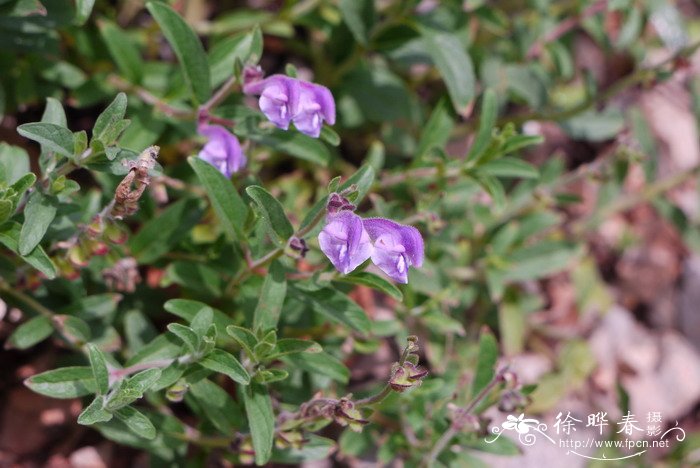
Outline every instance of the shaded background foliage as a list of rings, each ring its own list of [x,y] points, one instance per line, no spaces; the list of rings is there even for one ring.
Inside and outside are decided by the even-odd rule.
[[[669,450],[649,450],[647,459],[691,462],[697,458],[697,403],[700,396],[697,315],[699,138],[698,3],[690,1],[327,1],[173,2],[170,10],[160,4],[13,0],[0,1],[2,139],[0,147],[1,287],[4,315],[2,461],[9,464],[103,463],[107,465],[264,462],[327,460],[350,465],[366,462],[420,464],[467,465],[580,461],[538,446],[524,450],[508,440],[494,446],[483,443],[487,423],[519,408],[550,423],[560,410],[580,416],[606,410],[614,422],[629,409],[641,419],[650,411],[663,412],[665,428],[678,419],[689,437]],[[311,250],[304,260],[288,254],[271,263],[268,254],[284,248],[286,228],[269,224],[270,211],[283,212],[295,229],[309,225],[328,192],[350,187],[355,182],[360,214],[388,217],[418,227],[426,240],[426,263],[398,288],[372,272],[337,276],[316,246],[317,226],[307,236]],[[317,139],[271,128],[239,87],[242,67],[258,63],[267,74],[286,73],[329,86],[336,100],[339,121]],[[419,337],[419,360],[431,373],[422,385],[362,410],[306,422],[263,459],[260,448],[271,446],[273,425],[297,418],[319,391],[324,398],[370,398],[385,386],[410,334]],[[75,424],[93,392],[106,397],[100,362],[129,366],[206,353],[173,381],[151,372],[133,383],[146,397],[113,411],[137,430],[115,421],[96,423],[96,432]],[[228,91],[211,111],[243,141],[249,165],[225,184],[194,156],[204,143],[196,132],[197,109],[222,87]],[[124,163],[156,143],[161,150],[135,214],[90,231],[91,219],[108,205],[128,168]],[[493,377],[497,361],[509,364],[522,386],[501,383],[472,409],[479,425],[449,432],[462,424],[459,414]],[[70,376],[86,391],[60,393],[51,381],[29,380],[28,385],[43,395],[84,398],[59,401],[32,394],[21,382],[36,373],[69,366],[84,366]],[[281,339],[306,339],[302,352],[279,357]],[[192,40],[168,11],[176,11],[203,42],[199,49]],[[25,126],[19,132],[42,143],[42,149],[17,134],[17,127],[39,121],[64,128]],[[249,331],[262,322],[278,331],[251,338]],[[190,322],[197,320],[216,324],[216,335]],[[342,428],[367,418],[361,433]],[[113,380],[127,375],[104,365]],[[242,361],[242,372],[223,352]]]

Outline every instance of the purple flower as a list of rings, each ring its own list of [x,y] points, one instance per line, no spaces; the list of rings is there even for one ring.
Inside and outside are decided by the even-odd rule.
[[[319,234],[319,244],[323,252],[340,272],[344,274],[351,272],[371,256],[372,252],[372,246],[369,235],[364,228],[362,218],[350,211],[341,211],[335,214],[329,214],[327,218],[327,224]]]
[[[372,262],[391,278],[400,283],[408,283],[408,270],[410,266],[418,267],[422,266],[424,254],[424,246],[422,237],[418,230],[411,226],[402,225],[393,221],[381,218],[368,218],[362,222],[373,244],[373,250],[371,256]]]
[[[299,85],[299,97],[295,104],[293,121],[296,127],[300,132],[315,138],[319,137],[324,119],[332,126],[335,122],[335,105],[333,97],[328,88],[320,85],[301,81],[298,81]]]
[[[201,124],[198,128],[198,132],[209,139],[209,140],[200,152],[199,157],[214,166],[223,174],[227,177],[230,177],[232,173],[239,171],[246,163],[246,158],[242,151],[240,144],[237,138],[224,127],[216,125]]]
[[[260,95],[259,105],[262,111],[270,121],[280,128],[287,130],[291,121],[300,132],[313,137],[319,137],[324,120],[332,126],[335,122],[335,103],[332,95],[326,87],[316,84],[277,74],[262,80],[246,83],[243,88],[245,94]]]

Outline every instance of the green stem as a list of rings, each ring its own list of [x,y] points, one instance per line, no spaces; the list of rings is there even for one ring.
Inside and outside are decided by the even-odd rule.
[[[626,211],[642,203],[650,201],[690,179],[700,174],[700,164],[696,166],[664,178],[653,183],[647,186],[639,193],[634,193],[621,197],[587,219],[582,220],[573,226],[573,232],[578,233],[582,233],[597,226],[603,220],[614,214]]]
[[[207,111],[207,112],[216,107],[227,98],[234,88],[237,80],[235,75],[229,78],[218,90],[206,103],[201,106],[200,111]]]
[[[36,312],[45,317],[53,320],[54,314],[51,310],[44,306],[33,298],[25,294],[19,290],[11,287],[3,280],[0,279],[0,293],[13,298],[18,301],[23,303],[28,306]]]
[[[566,120],[590,108],[595,105],[600,104],[608,100],[627,88],[657,77],[660,69],[674,62],[680,58],[687,57],[693,54],[700,46],[700,42],[696,42],[682,49],[677,53],[652,68],[641,68],[615,83],[603,92],[591,97],[580,104],[569,109],[561,111],[549,110],[513,117],[504,117],[498,120],[497,125],[501,126],[509,122],[518,125],[531,120],[548,121],[561,121]]]
[[[235,289],[235,287],[250,276],[252,272],[267,265],[284,254],[285,248],[283,247],[278,247],[259,259],[250,263],[248,267],[232,278],[229,282],[225,290],[225,295],[231,297]],[[292,237],[302,238],[308,234],[326,215],[326,209],[321,209],[309,223],[304,227],[299,229]]]
[[[378,394],[359,400],[355,402],[355,406],[358,407],[368,406],[382,402],[392,391],[391,385],[387,383],[384,387]],[[404,350],[398,363],[399,366],[403,366],[410,353],[410,346],[406,346]]]
[[[422,461],[421,466],[426,467],[432,466],[437,458],[442,452],[453,438],[461,431],[465,420],[469,416],[479,403],[485,399],[501,380],[503,370],[496,373],[489,383],[484,387],[460,413],[452,422],[450,426],[437,441],[431,450]]]
[[[196,117],[194,111],[180,109],[176,108],[165,102],[142,87],[134,85],[120,77],[115,75],[112,75],[107,78],[109,83],[121,91],[134,93],[146,103],[151,105],[168,116],[184,119],[192,119]]]
[[[61,321],[57,319],[57,315],[53,311],[46,307],[30,296],[17,289],[11,287],[10,285],[0,278],[0,296],[11,297],[17,301],[22,303],[41,315],[49,319],[50,322],[53,327],[72,348],[78,351],[83,351],[82,347],[78,345],[72,337],[66,333]]]

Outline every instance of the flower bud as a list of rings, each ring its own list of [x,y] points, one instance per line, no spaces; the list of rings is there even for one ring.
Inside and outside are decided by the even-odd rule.
[[[393,369],[389,384],[393,390],[401,393],[410,388],[420,386],[423,379],[427,376],[428,372],[425,368],[416,365],[410,362],[405,362],[403,366],[395,365]]]
[[[298,255],[299,257],[304,258],[309,250],[310,250],[305,240],[297,237],[292,237],[290,240],[288,245],[290,250]]]
[[[330,193],[326,208],[329,214],[334,214],[345,210],[350,211],[354,211],[356,208],[356,206],[348,201],[345,197],[337,193]]]
[[[104,223],[102,219],[99,215],[95,215],[87,227],[86,232],[89,237],[94,239],[100,237],[104,231]]]
[[[239,460],[242,465],[250,465],[254,464],[255,458],[255,451],[252,445],[252,438],[248,437],[242,441],[238,449],[239,451]]]
[[[308,442],[300,431],[280,431],[275,439],[275,444],[277,448],[282,449],[299,449],[303,448],[304,443]]]
[[[78,244],[69,249],[67,257],[74,267],[78,267],[81,268],[87,266],[89,262],[90,256],[89,252],[86,251],[83,245]]]
[[[166,397],[169,401],[174,402],[181,402],[189,389],[189,385],[182,379],[181,379],[166,390]]]
[[[109,247],[103,242],[94,242],[92,245],[92,252],[93,254],[98,256],[102,256],[106,255],[109,251]]]
[[[346,398],[341,398],[335,408],[334,419],[339,425],[348,427],[355,432],[361,432],[364,425],[368,424],[370,422],[364,418],[361,412],[357,409],[352,401]]]
[[[125,243],[128,239],[128,234],[125,230],[115,223],[108,223],[104,229],[104,233],[107,239],[112,243],[120,245]]]

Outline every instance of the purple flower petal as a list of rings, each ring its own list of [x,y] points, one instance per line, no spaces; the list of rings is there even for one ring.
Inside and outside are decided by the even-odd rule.
[[[245,85],[243,89],[246,94],[260,95],[259,104],[261,110],[270,121],[280,128],[287,130],[294,115],[294,110],[297,106],[296,102],[299,94],[299,85],[297,80],[283,75],[273,75],[263,80],[250,83]]]
[[[200,152],[199,157],[211,164],[227,177],[230,177],[232,173],[239,171],[246,163],[246,159],[243,153],[238,139],[224,127],[216,125],[208,125],[204,124],[199,126],[198,132],[209,139]]]
[[[402,225],[391,220],[380,218],[369,218],[364,220],[363,224],[373,243],[374,250],[371,256],[373,263],[391,278],[401,283],[408,283],[408,266],[421,267],[423,262],[424,250],[423,240],[418,230],[411,226]]]
[[[259,105],[262,111],[270,121],[280,128],[288,130],[289,122],[293,121],[297,129],[304,134],[317,138],[320,134],[324,120],[333,126],[336,118],[335,102],[329,89],[324,86],[277,74],[260,81],[254,81],[244,85],[243,90],[245,94],[260,95]]]
[[[368,234],[363,227],[362,218],[349,211],[342,211],[327,217],[327,224],[319,234],[318,238],[321,249],[331,262],[341,273],[346,274],[352,271],[369,258],[372,254],[372,245]]]

